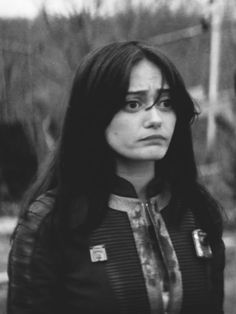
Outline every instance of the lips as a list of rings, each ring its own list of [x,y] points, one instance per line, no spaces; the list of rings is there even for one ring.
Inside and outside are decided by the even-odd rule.
[[[146,137],[145,137],[140,140],[141,141],[162,141],[167,139],[163,136],[161,135],[151,135]]]

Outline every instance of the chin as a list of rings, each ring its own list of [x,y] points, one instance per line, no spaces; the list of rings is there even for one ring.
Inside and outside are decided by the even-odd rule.
[[[147,160],[152,160],[154,161],[163,159],[165,157],[167,150],[163,149],[164,150],[158,150],[158,151],[156,150],[145,152],[141,155],[140,154],[140,159]]]
[[[120,152],[120,154],[118,155],[122,156],[123,159],[126,159],[136,161],[157,161],[162,159],[165,157],[167,150],[165,149],[149,149],[147,150],[139,150],[131,152]]]
[[[142,161],[157,161],[163,159],[165,157],[165,153],[161,154],[160,153],[158,154],[145,154],[137,156],[133,156],[133,158],[130,158],[130,159]]]
[[[156,155],[154,156],[148,156],[145,158],[143,158],[143,160],[152,161],[157,161],[163,159],[165,155]]]

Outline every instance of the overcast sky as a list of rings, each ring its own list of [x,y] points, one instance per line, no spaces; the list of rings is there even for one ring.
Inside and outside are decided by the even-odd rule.
[[[44,5],[48,12],[52,14],[52,13],[63,14],[67,14],[73,10],[80,10],[82,6],[89,7],[93,12],[93,5],[95,0],[0,0],[0,15],[6,17],[13,17],[18,16],[32,18],[36,16],[40,8]],[[171,0],[126,0],[136,4],[141,2],[143,5],[144,3],[150,7],[151,3],[153,4],[162,2],[166,2],[170,3],[172,7],[178,7],[179,3],[183,2],[185,1],[187,5],[191,2],[196,4],[200,4],[200,7],[210,1],[208,0]],[[114,8],[122,6],[122,0],[104,0],[105,5],[103,8],[103,12],[110,12],[114,11]]]

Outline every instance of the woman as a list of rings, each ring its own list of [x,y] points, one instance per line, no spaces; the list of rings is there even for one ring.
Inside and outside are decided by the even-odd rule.
[[[38,181],[15,230],[9,261],[9,277],[8,314],[35,313],[84,313],[148,314],[153,313],[223,313],[223,286],[224,246],[222,240],[222,221],[219,209],[215,202],[197,181],[197,173],[192,144],[190,125],[196,114],[193,103],[176,68],[169,60],[154,48],[138,42],[112,43],[87,55],[79,66],[74,80],[61,138],[50,167]]]

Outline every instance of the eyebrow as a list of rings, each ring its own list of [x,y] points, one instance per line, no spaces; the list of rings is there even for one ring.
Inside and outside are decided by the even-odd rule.
[[[145,89],[143,90],[132,91],[132,90],[127,92],[127,96],[132,95],[142,95],[146,94],[148,90]],[[163,88],[155,90],[157,91],[157,94],[168,93],[170,93],[170,88]]]

